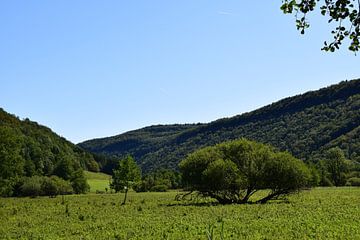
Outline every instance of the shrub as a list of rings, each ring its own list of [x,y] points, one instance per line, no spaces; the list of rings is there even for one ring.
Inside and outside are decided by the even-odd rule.
[[[3,197],[8,197],[13,196],[14,192],[14,186],[16,183],[16,181],[15,180],[5,179],[0,178],[0,196]]]
[[[188,189],[199,192],[204,196],[209,196],[216,199],[222,204],[233,203],[246,203],[254,193],[262,189],[269,189],[270,193],[266,196],[257,202],[264,203],[271,199],[298,191],[311,185],[312,176],[310,171],[304,163],[286,152],[277,152],[272,147],[252,141],[241,139],[236,141],[232,141],[201,149],[191,154],[179,164],[184,183]]]
[[[76,171],[71,179],[71,185],[73,189],[76,194],[85,193],[89,191],[90,190],[90,186],[88,184],[85,176],[82,169],[81,169],[77,171]]]
[[[354,177],[349,179],[348,178],[346,185],[349,186],[360,186],[360,178]]]
[[[65,195],[74,193],[74,191],[72,187],[70,182],[56,176],[51,176],[50,178],[53,184],[56,186],[58,196],[59,195]],[[48,193],[47,195],[49,195]]]
[[[168,190],[168,186],[166,185],[155,185],[157,186],[153,186],[150,190],[150,191],[155,192],[166,192]]]
[[[22,185],[20,189],[21,189],[21,195],[24,196],[29,196],[34,197],[42,195],[42,177],[38,176],[32,176],[34,177],[26,178],[26,179]]]
[[[45,195],[54,197],[58,195],[59,193],[58,187],[55,181],[54,182],[51,178],[45,177],[44,177],[42,181],[41,187],[42,189],[42,193]]]

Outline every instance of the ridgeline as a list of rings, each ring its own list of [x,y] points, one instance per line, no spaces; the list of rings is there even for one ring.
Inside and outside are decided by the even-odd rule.
[[[360,79],[347,81],[318,90],[287,98],[254,111],[229,118],[223,118],[207,124],[163,125],[152,126],[111,137],[86,141],[78,145],[93,153],[120,157],[130,154],[135,157],[145,173],[161,167],[176,169],[179,162],[190,153],[202,147],[213,145],[224,141],[236,139],[243,137],[260,142],[270,144],[281,150],[286,150],[302,160],[311,161],[316,161],[322,158],[323,153],[331,147],[338,146],[343,150],[347,158],[360,162]]]

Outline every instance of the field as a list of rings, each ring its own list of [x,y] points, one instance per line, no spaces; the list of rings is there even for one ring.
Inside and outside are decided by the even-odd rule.
[[[121,206],[122,194],[98,194],[76,195],[53,198],[44,197],[34,198],[0,198],[0,238],[5,239],[360,239],[360,188],[343,188],[319,188],[293,195],[284,201],[273,201],[263,205],[258,204],[236,205],[217,205],[204,200],[180,201],[173,200],[178,192],[156,193],[138,193],[130,192],[127,205]]]
[[[90,192],[94,193],[97,191],[101,191],[105,192],[107,190],[105,189],[110,189],[109,186],[109,181],[111,178],[111,176],[103,173],[97,173],[86,171],[84,171],[86,177],[89,185],[90,185]]]

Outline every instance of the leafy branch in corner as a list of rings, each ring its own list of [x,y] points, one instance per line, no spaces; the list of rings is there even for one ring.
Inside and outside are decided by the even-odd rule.
[[[317,9],[318,3],[321,2],[319,9],[322,15],[328,17],[328,23],[336,22],[336,27],[330,32],[333,36],[333,40],[330,42],[325,41],[322,50],[333,52],[338,49],[345,39],[349,39],[350,41],[348,49],[356,53],[360,50],[360,0],[282,0],[281,10],[286,14],[295,14],[296,20],[296,26],[300,33],[304,34],[306,29],[311,26],[307,20],[307,14]]]

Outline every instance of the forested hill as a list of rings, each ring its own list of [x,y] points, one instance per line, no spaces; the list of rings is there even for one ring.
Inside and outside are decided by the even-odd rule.
[[[65,179],[69,179],[73,172],[81,168],[94,171],[98,170],[98,165],[91,154],[86,152],[79,147],[54,133],[48,128],[31,121],[29,119],[21,120],[17,117],[6,112],[0,107],[0,182],[12,179],[17,179],[24,176],[44,175],[48,176],[52,175],[56,175]]]
[[[287,150],[296,156],[304,160],[318,160],[325,150],[334,146],[338,146],[343,149],[347,157],[360,162],[360,80],[344,81],[338,84],[315,91],[287,98],[254,111],[230,118],[221,119],[207,124],[185,125],[153,126],[112,137],[87,141],[79,145],[92,152],[120,156],[131,154],[135,157],[145,171],[160,167],[176,168],[179,161],[189,153],[201,147],[215,144],[223,141],[235,139],[242,137],[270,144],[282,150]]]

